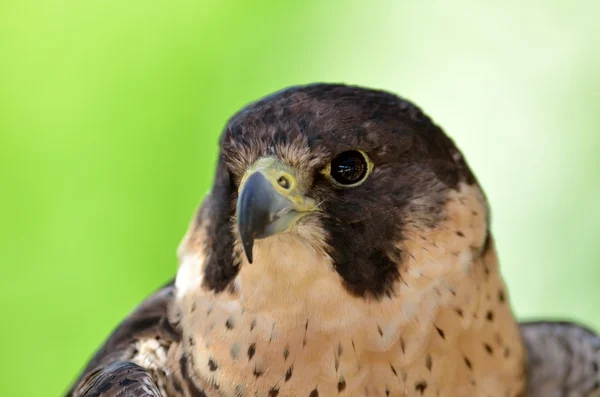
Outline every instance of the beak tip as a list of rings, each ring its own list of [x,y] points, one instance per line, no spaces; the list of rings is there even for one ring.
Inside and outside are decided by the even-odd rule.
[[[253,262],[253,242],[249,243],[247,243],[243,244],[244,248],[244,252],[246,256],[249,263],[252,264]]]

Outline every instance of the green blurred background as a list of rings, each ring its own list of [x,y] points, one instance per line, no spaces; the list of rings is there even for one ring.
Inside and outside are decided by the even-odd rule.
[[[0,311],[0,374],[2,395],[59,396],[111,329],[145,296],[172,277],[176,268],[175,249],[197,204],[210,185],[217,151],[217,137],[227,117],[247,102],[288,85],[318,81],[347,82],[391,90],[417,102],[458,141],[487,192],[493,208],[493,228],[517,315],[521,318],[572,318],[600,329],[600,208],[600,28],[597,22],[600,2],[548,1],[527,6],[515,0],[489,7],[476,0],[452,2],[348,1],[281,1],[0,0]]]

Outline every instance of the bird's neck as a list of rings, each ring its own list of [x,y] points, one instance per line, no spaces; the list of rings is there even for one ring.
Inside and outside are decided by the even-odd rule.
[[[235,384],[248,384],[259,389],[267,388],[288,376],[291,367],[295,375],[286,387],[309,394],[315,384],[322,382],[323,392],[335,393],[340,381],[339,374],[345,374],[346,388],[351,396],[369,388],[374,396],[384,392],[377,388],[386,384],[397,388],[394,396],[407,389],[411,376],[432,363],[436,371],[447,365],[456,366],[455,387],[474,387],[469,382],[472,376],[488,379],[495,388],[506,382],[516,382],[522,372],[523,350],[517,325],[513,317],[497,264],[493,241],[478,249],[466,246],[449,256],[445,252],[447,247],[428,247],[428,262],[423,262],[423,257],[410,260],[395,291],[395,296],[374,301],[349,296],[327,258],[304,241],[282,236],[278,239],[265,240],[257,245],[256,258],[253,264],[243,264],[232,288],[219,293],[201,288],[202,256],[185,258],[178,274],[178,309],[187,314],[181,318],[185,339],[198,364],[195,370],[204,379],[211,379],[217,375],[203,364],[213,359],[222,369],[220,387],[233,393]],[[442,385],[445,378],[435,371],[430,386]],[[293,256],[284,256],[284,252],[294,252]],[[501,361],[503,370],[496,371]]]
[[[400,277],[389,297],[367,299],[349,295],[327,254],[313,241],[294,234],[284,234],[256,242],[254,264],[243,262],[230,287],[220,291],[203,287],[204,267],[208,255],[203,250],[206,246],[202,228],[195,236],[192,253],[183,256],[177,278],[177,310],[185,315],[180,317],[185,341],[194,353],[198,373],[207,379],[217,376],[204,363],[213,360],[222,368],[232,369],[221,380],[221,389],[238,384],[248,384],[267,389],[286,377],[293,366],[295,374],[286,387],[311,393],[303,388],[319,383],[329,395],[338,392],[340,374],[345,374],[346,389],[351,396],[378,385],[398,385],[397,395],[410,386],[411,376],[434,364],[432,385],[443,384],[443,373],[436,373],[441,368],[455,368],[454,380],[456,388],[477,388],[469,381],[474,376],[488,379],[492,388],[521,377],[524,353],[519,331],[509,305],[505,288],[499,272],[493,240],[489,234],[483,201],[472,195],[457,195],[446,206],[447,217],[434,228],[420,227],[406,230],[397,245],[405,254],[399,266]],[[474,389],[473,395],[483,394]],[[350,376],[357,384],[350,384]]]

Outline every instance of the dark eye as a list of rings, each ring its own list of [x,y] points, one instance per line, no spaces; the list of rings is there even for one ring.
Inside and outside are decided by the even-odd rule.
[[[339,155],[331,162],[330,169],[330,175],[335,181],[342,185],[353,185],[359,183],[367,176],[368,170],[368,164],[364,154],[355,150],[343,152]]]

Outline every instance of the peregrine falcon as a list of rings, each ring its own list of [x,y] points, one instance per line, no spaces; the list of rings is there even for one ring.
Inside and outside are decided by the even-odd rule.
[[[486,197],[460,151],[443,131],[413,103],[387,92],[337,84],[316,84],[289,88],[252,103],[233,116],[223,130],[213,186],[194,217],[178,249],[179,266],[175,279],[143,302],[117,327],[69,391],[68,397],[122,397],[363,396],[488,396],[600,396],[600,339],[593,333],[571,323],[518,323],[512,313],[508,294],[499,270]]]

